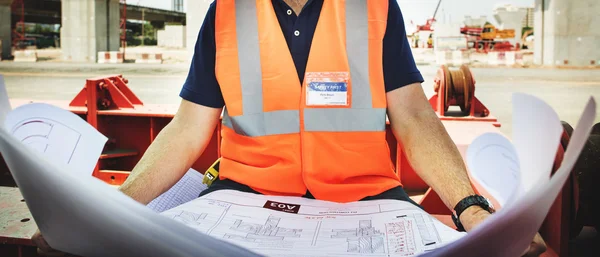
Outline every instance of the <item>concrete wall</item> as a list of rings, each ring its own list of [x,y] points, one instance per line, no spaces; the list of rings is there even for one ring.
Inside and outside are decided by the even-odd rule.
[[[119,0],[62,0],[62,17],[61,40],[61,47],[64,59],[69,61],[80,62],[97,62],[97,52],[102,51],[119,51],[119,27],[120,21]]]
[[[2,55],[0,59],[5,59],[10,57],[11,53],[11,9],[9,4],[2,4],[0,7],[0,40],[2,41],[2,45],[0,51]]]
[[[507,30],[511,29],[515,31],[515,37],[508,40],[514,45],[521,42],[523,22],[527,14],[527,8],[523,7],[517,7],[510,5],[504,5],[502,6],[497,6],[494,10],[494,17],[499,25],[499,29]]]
[[[182,48],[186,48],[186,26],[180,25],[168,25],[162,30],[157,31],[157,41],[158,46],[163,47]]]
[[[464,24],[467,26],[472,27],[483,27],[487,21],[487,16],[482,16],[475,18],[471,16],[465,16]]]
[[[462,24],[460,23],[446,23],[436,22],[433,26],[433,30],[435,31],[434,36],[437,37],[458,37],[463,36],[460,32],[460,31]]]
[[[188,50],[189,58],[187,59],[191,60],[194,50],[198,36],[198,34],[205,18],[207,11],[211,3],[215,0],[186,0],[186,26],[187,35],[186,40],[186,46]]]
[[[600,30],[598,27],[600,24],[600,1],[596,0],[536,0],[535,15],[536,20],[535,25],[535,52],[534,59],[536,64],[543,65],[549,65],[588,66],[595,62],[600,61]]]

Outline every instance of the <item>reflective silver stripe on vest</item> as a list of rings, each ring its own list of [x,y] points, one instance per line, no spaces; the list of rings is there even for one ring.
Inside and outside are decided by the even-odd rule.
[[[223,118],[223,125],[232,129],[238,134],[246,136],[261,136],[298,133],[300,129],[299,114],[297,110],[291,111],[287,110],[283,111],[263,112],[263,105],[262,70],[261,71],[260,52],[257,10],[256,1],[252,0],[236,0],[235,4],[236,20],[236,28],[241,89],[242,93],[242,115],[230,117],[225,107]]]
[[[361,109],[372,108],[372,96],[370,87],[369,64],[369,38],[368,15],[368,9],[367,0],[350,1],[346,0],[346,47],[348,55],[348,61],[350,70],[352,85],[352,108]]]
[[[238,48],[238,53],[240,76],[240,80],[242,92],[242,105],[244,115],[253,115],[263,113],[262,69],[261,69],[259,39],[257,9],[255,0],[238,0],[235,2],[236,20],[236,29]]]
[[[373,108],[369,69],[369,41],[368,6],[366,0],[356,0],[350,1],[346,0],[346,44],[352,84],[352,105],[350,109],[332,108],[323,109],[317,108],[304,109],[304,125],[305,131],[343,132],[346,131],[385,131],[386,119],[386,109],[377,109]]]
[[[386,109],[372,109],[372,98],[369,77],[369,52],[368,9],[366,0],[346,1],[346,19],[347,48],[352,84],[352,108],[347,109],[335,108],[306,108],[304,114],[306,131],[325,131],[330,132],[341,131],[385,131]],[[248,136],[262,136],[295,133],[300,133],[299,111],[288,111],[263,112],[262,77],[256,0],[235,0],[237,42],[242,96],[242,116],[229,116],[225,108],[223,118],[223,125],[232,129],[238,134]]]
[[[383,108],[379,109],[374,108],[366,109],[304,109],[305,118],[310,117],[310,122],[305,120],[305,131],[339,132],[379,131],[385,131],[386,119],[386,109]]]
[[[300,130],[299,111],[295,110],[290,110],[267,112],[232,117],[228,115],[226,108],[223,115],[223,125],[233,129],[238,134],[251,137],[299,133]]]

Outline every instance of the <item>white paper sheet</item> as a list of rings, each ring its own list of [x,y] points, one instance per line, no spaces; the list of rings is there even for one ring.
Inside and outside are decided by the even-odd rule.
[[[522,185],[525,192],[549,180],[553,162],[547,161],[555,158],[563,129],[561,125],[560,120],[556,112],[540,99],[525,94],[517,93],[512,97],[513,109],[513,143],[517,151],[520,160],[527,160],[520,163]]]
[[[90,176],[93,171],[106,142],[107,138],[92,127],[87,122],[71,112],[48,104],[38,103],[33,103],[18,107],[8,114],[4,123],[6,129],[15,137],[24,144],[33,149],[44,154],[44,156],[61,165],[62,169],[67,169],[79,174]]]
[[[203,179],[203,174],[191,168],[173,187],[149,203],[147,206],[151,209],[157,212],[162,212],[171,209],[180,205],[196,199],[203,190],[207,189],[207,185],[202,183]]]
[[[0,124],[3,124],[4,121],[6,116],[12,109],[9,100],[3,76],[0,73]]]
[[[109,256],[143,256],[156,257],[173,256],[258,257],[250,251],[200,233],[191,228],[157,213],[130,198],[101,181],[90,176],[82,176],[66,171],[37,152],[26,147],[0,127],[0,150],[39,228],[47,242],[55,249],[80,256],[98,257]]]
[[[462,256],[466,257],[491,256],[521,256],[530,244],[532,239],[539,229],[554,201],[560,192],[577,160],[590,134],[596,114],[596,103],[592,97],[586,106],[569,144],[561,166],[550,180],[541,179],[539,183],[521,196],[512,204],[501,209],[466,236],[449,245],[437,251],[429,253],[425,256]],[[547,156],[543,159],[535,158],[520,160],[522,166],[530,166],[535,162],[539,162],[544,165],[552,164],[555,156]],[[520,100],[516,101],[515,108],[523,108],[529,106],[530,101],[537,100],[531,96],[519,95]],[[546,129],[547,125],[553,126],[557,124],[537,123],[535,118],[529,117],[532,121],[532,131],[540,131]],[[549,111],[550,107],[545,104],[538,104],[536,113],[530,112],[529,116],[544,113],[551,115]],[[555,135],[547,134],[545,139],[552,140]],[[543,145],[527,147],[535,151]],[[545,138],[537,137],[533,142]],[[552,117],[543,117],[547,120]]]
[[[449,228],[416,206],[404,201],[384,200],[357,202],[342,204],[295,197],[286,197],[266,196],[222,189],[162,213],[164,215],[196,229],[201,232],[268,256],[348,256],[352,255],[367,256],[415,256],[453,242],[466,234]]]
[[[521,180],[520,178],[521,174],[517,152],[511,142],[505,137],[497,133],[486,133],[475,139],[467,149],[466,157],[471,177],[488,192],[492,195],[501,206],[505,206],[506,203],[511,201],[512,197],[519,194]]]

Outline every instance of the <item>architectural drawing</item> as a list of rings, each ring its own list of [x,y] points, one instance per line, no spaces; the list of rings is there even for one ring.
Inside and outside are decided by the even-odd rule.
[[[429,246],[435,247],[436,243],[438,245],[442,242],[437,231],[434,226],[433,221],[430,216],[426,216],[419,213],[413,214],[416,223],[417,229],[418,229],[422,240],[422,244],[427,248]]]
[[[65,109],[48,104],[38,103],[32,103],[19,106],[7,115],[4,124],[5,129],[9,131],[12,136],[24,144],[31,150],[40,154],[56,165],[60,165],[62,170],[71,172],[85,176],[91,176],[104,148],[108,138],[76,114]]]
[[[24,144],[38,151],[38,152],[50,155],[52,159],[66,164],[70,163],[79,142],[81,138],[81,134],[71,128],[53,120],[41,119],[31,119],[21,121],[17,126],[12,129],[12,134],[20,140]]]
[[[395,256],[411,256],[418,252],[417,246],[415,242],[414,231],[413,232],[414,226],[412,219],[401,219],[394,222],[387,223],[385,224],[388,243],[388,250],[389,254],[393,254]]]
[[[242,236],[234,234],[225,234],[223,238],[232,239],[237,239],[250,242],[263,241],[281,241],[285,239],[285,237],[292,237],[299,238],[301,235],[302,229],[297,229],[283,228],[278,226],[281,219],[270,215],[265,224],[249,223],[243,221],[239,219],[235,221],[233,226],[230,227],[230,229],[236,231],[246,233],[246,235]]]
[[[196,213],[206,212],[209,216],[203,217],[199,214],[187,216],[186,222],[194,221],[202,224],[198,230],[212,236],[241,246],[267,256],[304,256],[319,257],[342,256],[382,256],[395,257],[414,256],[440,247],[460,237],[453,229],[443,229],[443,224],[410,203],[370,202],[361,202],[347,203],[341,206],[326,202],[321,202],[310,199],[256,195],[229,190],[219,190],[164,212],[171,217],[178,215],[182,217],[181,211]],[[288,206],[296,206],[297,213],[286,212]],[[287,207],[281,210],[271,208],[273,203]]]
[[[332,232],[336,234],[330,236],[333,238],[347,238],[348,245],[347,250],[348,253],[384,253],[384,239],[385,235],[381,232],[373,227],[371,220],[359,220],[358,228],[354,229],[333,229]]]
[[[189,226],[196,227],[200,226],[202,224],[203,220],[205,220],[208,214],[206,213],[201,213],[199,214],[191,212],[185,211],[180,211],[180,213],[173,216],[173,219],[177,221],[181,222]]]

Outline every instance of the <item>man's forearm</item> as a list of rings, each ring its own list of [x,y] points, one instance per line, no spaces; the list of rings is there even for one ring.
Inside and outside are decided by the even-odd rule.
[[[222,108],[214,108],[202,106],[182,99],[179,110],[171,122],[164,128],[146,151],[144,155],[133,170],[130,176],[120,188],[120,190],[138,202],[146,204],[166,191],[175,184],[200,156],[208,144],[218,123]]]
[[[157,137],[149,147],[126,181],[119,189],[121,191],[135,200],[145,205],[174,185],[184,174],[198,157],[202,151],[201,146],[194,146],[187,141],[186,137],[181,136],[181,130],[177,124],[170,124],[162,130]]]
[[[417,174],[438,193],[448,208],[453,209],[456,204],[466,196],[475,194],[469,180],[464,162],[456,146],[449,136],[439,119],[432,111],[422,111],[416,113],[410,117],[402,117],[409,120],[402,122],[406,125],[401,128],[394,128],[395,133],[399,136],[408,159]]]
[[[456,146],[449,136],[441,122],[431,107],[419,82],[409,85],[387,93],[388,107],[388,115],[395,135],[401,143],[409,161],[418,175],[437,192],[448,208],[453,209],[460,200],[475,193],[470,183],[464,162]],[[470,213],[478,208],[468,208],[465,212]]]

